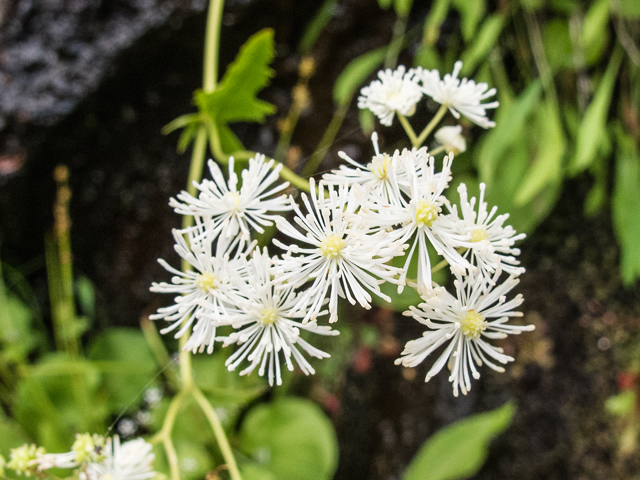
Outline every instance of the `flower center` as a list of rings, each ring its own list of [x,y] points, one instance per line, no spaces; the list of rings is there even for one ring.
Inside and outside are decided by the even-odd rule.
[[[229,192],[225,194],[227,204],[232,211],[237,212],[240,210],[240,197],[239,193],[235,192]]]
[[[215,282],[217,278],[213,274],[209,273],[204,273],[199,275],[196,282],[198,288],[206,293],[216,288]]]
[[[335,235],[329,235],[320,243],[319,247],[322,255],[330,259],[333,259],[339,256],[344,246],[344,241],[339,237]]]
[[[278,317],[276,309],[269,307],[265,307],[259,315],[259,319],[262,324],[266,326],[273,325],[277,321]]]
[[[426,227],[431,227],[438,215],[441,209],[429,202],[424,200],[420,200],[416,207],[416,222]]]
[[[483,316],[474,310],[469,310],[460,320],[461,329],[464,335],[469,339],[478,339],[480,335],[487,327],[487,323]]]
[[[489,238],[485,228],[478,228],[474,230],[473,230],[471,234],[471,241],[474,242],[480,242]]]
[[[384,180],[388,174],[388,169],[391,162],[391,159],[387,153],[380,155],[376,155],[373,159],[370,165],[370,171],[376,175],[380,180]]]

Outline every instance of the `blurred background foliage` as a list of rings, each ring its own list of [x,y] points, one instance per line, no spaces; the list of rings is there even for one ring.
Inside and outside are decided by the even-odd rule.
[[[340,0],[326,0],[318,5],[297,46],[300,59],[299,81],[291,91],[290,111],[275,112],[270,104],[256,99],[269,76],[257,76],[248,98],[255,112],[232,112],[247,104],[237,97],[237,85],[211,95],[195,94],[196,113],[171,126],[185,128],[178,147],[184,152],[204,115],[213,120],[221,141],[211,143],[211,153],[224,156],[245,148],[233,129],[234,122],[263,121],[274,112],[280,120],[275,157],[306,176],[334,167],[326,154],[335,140],[352,133],[341,130],[361,87],[371,80],[379,68],[393,68],[399,63],[450,72],[456,59],[464,61],[463,75],[497,88],[500,105],[493,118],[498,126],[486,132],[462,119],[469,149],[454,161],[454,182],[465,181],[473,193],[481,181],[488,185],[488,202],[511,214],[511,222],[517,230],[531,233],[554,208],[567,181],[579,177],[589,182],[589,192],[582,208],[585,221],[598,215],[610,216],[620,248],[620,275],[628,287],[640,277],[640,174],[638,109],[640,105],[640,3],[636,0],[597,0],[589,3],[566,0],[485,1],[445,0],[412,4],[412,0],[379,0],[377,6],[395,19],[388,43],[350,60],[333,84],[333,115],[314,150],[301,154],[295,127],[309,105],[308,83],[313,80],[313,62],[304,64],[341,8]],[[123,437],[152,434],[160,429],[172,396],[179,390],[179,373],[173,354],[177,346],[160,338],[154,325],[141,314],[141,328],[108,328],[94,333],[96,293],[90,279],[73,274],[70,235],[68,174],[64,168],[56,170],[57,195],[54,207],[54,228],[45,241],[50,309],[47,313],[22,270],[2,262],[0,280],[0,453],[28,441],[46,446],[49,451],[67,451],[76,432],[119,432]],[[343,379],[354,344],[363,352],[382,343],[380,332],[369,324],[341,322],[338,341],[318,347],[329,350],[333,357],[317,366],[319,380],[312,384],[292,373],[282,389],[272,393],[261,378],[227,373],[224,364],[228,351],[220,349],[213,355],[193,358],[194,379],[216,410],[229,433],[245,479],[329,479],[336,472],[338,457],[336,434],[324,411],[330,411],[336,400],[332,392]],[[502,408],[452,424],[426,442],[404,474],[404,480],[468,478],[478,471],[486,457],[489,442],[510,424],[516,407],[508,403]],[[194,403],[186,405],[173,432],[184,479],[225,476],[212,468],[223,461],[210,434],[200,426],[206,422]],[[622,422],[624,449],[634,451],[638,433],[636,392],[631,390],[611,399],[606,408]],[[244,66],[256,63],[264,70],[274,54],[273,39],[263,32],[260,61],[247,57]],[[366,137],[378,126],[368,112],[359,112],[360,129]],[[416,301],[407,290],[403,296],[394,295],[393,309],[401,312]],[[412,120],[418,123],[434,113],[437,106],[426,103]],[[158,449],[159,470],[165,457]],[[392,129],[388,142],[396,146]]]

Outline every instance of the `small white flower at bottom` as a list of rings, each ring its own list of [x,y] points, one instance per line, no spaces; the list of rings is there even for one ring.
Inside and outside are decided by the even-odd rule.
[[[464,395],[471,389],[471,377],[477,379],[481,376],[476,367],[486,364],[495,371],[503,372],[504,368],[494,363],[505,364],[515,359],[503,353],[502,348],[492,345],[488,340],[503,339],[509,334],[517,334],[535,329],[533,325],[521,326],[507,324],[508,318],[522,316],[521,312],[514,311],[523,301],[522,295],[517,295],[514,299],[507,301],[506,296],[520,281],[512,275],[502,283],[496,286],[500,271],[491,280],[478,273],[463,277],[456,273],[455,283],[457,298],[442,288],[436,289],[418,308],[414,307],[403,314],[411,317],[430,328],[422,337],[407,343],[401,357],[394,363],[409,367],[415,367],[442,345],[446,345],[445,349],[428,372],[425,381],[429,381],[435,375],[447,364],[451,373],[449,379],[452,383],[454,396],[458,396],[459,389]]]
[[[121,444],[118,436],[108,439],[104,452],[105,459],[97,463],[89,463],[84,472],[80,473],[79,480],[146,480],[154,478],[157,474],[153,469],[153,463],[155,459],[152,449],[152,445],[140,438],[126,442]]]
[[[481,101],[496,94],[496,88],[489,89],[486,83],[477,84],[472,80],[458,78],[462,65],[462,61],[456,61],[452,75],[447,73],[441,81],[439,70],[423,70],[418,67],[416,76],[421,78],[423,92],[441,105],[447,106],[456,119],[459,119],[461,114],[468,118],[473,122],[484,128],[494,127],[495,123],[486,118],[486,110],[500,106],[498,101],[482,104]]]
[[[273,262],[265,248],[263,253],[256,251],[249,262],[248,273],[249,299],[239,305],[232,326],[236,331],[225,337],[218,337],[217,341],[223,341],[225,346],[237,343],[240,347],[225,362],[230,371],[235,370],[245,359],[251,363],[239,375],[249,374],[259,365],[258,374],[263,377],[266,371],[270,386],[282,384],[281,369],[281,354],[288,370],[293,371],[293,358],[305,375],[314,374],[314,369],[298,349],[298,347],[314,358],[329,358],[328,354],[314,347],[300,337],[300,329],[321,335],[336,335],[340,333],[327,326],[318,326],[316,322],[300,323],[305,314],[292,311],[297,301],[294,286],[271,280],[271,270]]]
[[[401,65],[394,72],[390,69],[382,70],[378,73],[379,80],[375,80],[368,86],[362,88],[361,95],[358,100],[358,108],[371,110],[379,119],[382,125],[391,126],[396,113],[408,116],[413,115],[417,104],[423,95],[414,70],[410,69],[407,73],[405,67]]]

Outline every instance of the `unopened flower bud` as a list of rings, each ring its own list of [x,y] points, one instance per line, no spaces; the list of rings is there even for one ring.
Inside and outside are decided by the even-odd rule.
[[[462,134],[462,127],[458,125],[459,126],[446,126],[439,129],[434,136],[437,141],[442,144],[447,152],[452,152],[457,155],[466,151],[466,141]]]

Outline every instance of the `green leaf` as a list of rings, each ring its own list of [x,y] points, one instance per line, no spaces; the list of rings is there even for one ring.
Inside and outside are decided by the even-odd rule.
[[[640,159],[633,138],[619,129],[618,134],[614,189],[612,201],[613,224],[615,233],[621,248],[621,274],[625,285],[632,285],[640,276],[640,250],[637,245],[640,238],[640,191]]]
[[[629,20],[636,20],[640,19],[640,3],[636,0],[610,0],[610,7],[613,12],[622,17]]]
[[[98,393],[101,377],[99,370],[86,360],[61,353],[47,354],[36,364],[26,369],[26,375],[18,384],[15,414],[15,418],[34,441],[52,451],[63,451],[68,448],[74,431],[96,431],[105,427],[107,412],[105,405]]]
[[[333,93],[334,102],[339,105],[344,105],[350,102],[355,92],[372,72],[383,62],[386,54],[387,47],[381,47],[364,54],[351,61],[345,68],[337,79],[334,86]]]
[[[565,140],[560,117],[560,112],[550,101],[540,105],[538,128],[542,141],[539,146],[538,152],[523,181],[520,189],[514,199],[516,206],[520,206],[529,202],[546,186],[551,183],[559,183],[562,178],[562,162],[565,151]]]
[[[436,0],[432,4],[429,14],[426,18],[423,36],[423,46],[433,46],[437,41],[440,35],[440,27],[446,18],[450,8],[451,0]]]
[[[277,480],[277,478],[272,472],[265,468],[253,463],[249,464],[245,464],[240,466],[241,476],[243,480]]]
[[[484,21],[476,37],[469,48],[463,53],[462,57],[463,67],[461,71],[461,75],[467,75],[473,71],[476,67],[487,55],[494,46],[504,26],[505,22],[504,16],[500,14],[492,14]]]
[[[82,314],[92,318],[95,316],[95,291],[92,282],[87,277],[81,276],[75,280],[75,285],[76,295]]]
[[[511,145],[518,141],[518,133],[524,126],[525,122],[536,105],[542,89],[540,80],[532,82],[523,93],[508,108],[500,109],[496,120],[496,127],[486,135],[478,157],[478,167],[480,174],[480,180],[490,185],[493,181],[496,171],[504,154]]]
[[[506,429],[511,423],[515,410],[513,403],[509,402],[500,408],[489,412],[473,415],[444,428],[428,439],[409,466],[402,480],[452,480],[468,478],[476,473],[483,464],[487,457],[489,444],[491,440]]]
[[[572,67],[574,62],[573,51],[568,22],[564,19],[560,18],[554,18],[545,23],[543,37],[543,42],[546,58],[552,70],[557,70],[560,68],[568,68]]]
[[[393,1],[394,0],[378,0],[378,3],[381,8],[385,10],[387,10],[392,5]]]
[[[465,0],[454,0],[454,4],[461,16],[461,28],[463,39],[467,42],[473,40],[478,26],[484,15],[486,10],[486,0],[480,0],[469,1]]]
[[[325,0],[313,19],[306,28],[298,48],[298,52],[302,55],[308,55],[311,51],[315,43],[323,30],[336,12],[336,8],[337,0]]]
[[[600,0],[593,3],[585,15],[582,26],[581,41],[583,47],[587,48],[599,38],[605,35],[609,20],[609,0]]]
[[[212,92],[196,91],[194,101],[202,113],[219,122],[225,123],[243,121],[264,122],[266,116],[275,112],[275,106],[269,103],[256,98],[256,94],[266,86],[273,75],[273,70],[268,66],[272,60],[275,53],[272,29],[264,29],[250,37],[242,47],[234,62],[229,66],[217,89]]]
[[[597,91],[582,120],[578,133],[576,144],[576,152],[569,166],[569,172],[573,177],[586,169],[594,160],[604,136],[608,114],[618,70],[622,59],[622,53],[620,49],[616,49],[603,77]]]
[[[407,17],[409,14],[414,0],[394,0],[394,9],[396,13],[399,17]]]
[[[136,329],[120,328],[111,328],[101,333],[93,340],[88,349],[88,358],[95,361],[118,361],[123,363],[123,368],[117,371],[104,374],[103,386],[109,402],[109,406],[112,412],[118,413],[124,408],[135,408],[141,400],[141,395],[154,376],[156,369],[154,357],[141,331]]]
[[[336,468],[338,455],[337,440],[332,424],[317,405],[308,400],[291,397],[283,397],[269,404],[261,404],[250,411],[242,424],[240,438],[240,448],[253,459],[273,473],[278,480],[328,480],[332,478]]]

